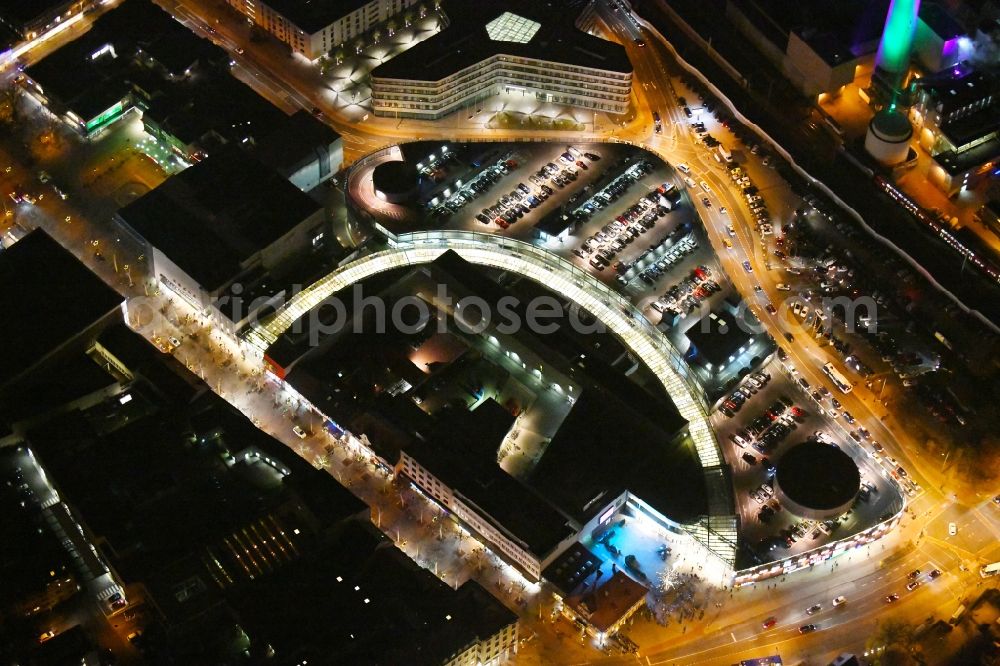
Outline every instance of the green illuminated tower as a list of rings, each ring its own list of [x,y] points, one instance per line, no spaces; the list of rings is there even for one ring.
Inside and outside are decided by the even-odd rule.
[[[894,93],[898,91],[907,71],[918,18],[920,0],[891,0],[887,17],[875,61],[877,74],[882,83]]]

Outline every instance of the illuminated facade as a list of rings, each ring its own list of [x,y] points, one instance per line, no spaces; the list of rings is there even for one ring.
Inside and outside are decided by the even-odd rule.
[[[917,25],[920,0],[892,0],[887,16],[885,25],[876,56],[876,68],[885,84],[895,91],[902,83],[909,66],[909,60]]]
[[[570,16],[553,16],[525,2],[501,3],[495,0],[486,0],[472,8],[464,4],[444,3],[443,10],[447,23],[441,32],[372,70],[372,107],[377,116],[436,119],[501,93],[520,93],[542,103],[552,103],[615,114],[627,112],[631,97],[632,68],[623,47],[588,34],[579,29]]]
[[[406,9],[416,4],[417,0],[354,0],[350,2],[326,3],[306,3],[295,0],[271,0],[266,3],[259,0],[227,0],[228,4],[247,17],[248,21],[260,27],[290,46],[293,51],[313,61],[353,39],[362,35]]]
[[[539,101],[618,114],[628,110],[633,74],[594,69],[538,59],[496,55],[434,82],[376,76],[378,68],[372,76],[373,106],[376,115],[428,119],[438,119],[458,109],[499,94],[520,92],[531,95]]]

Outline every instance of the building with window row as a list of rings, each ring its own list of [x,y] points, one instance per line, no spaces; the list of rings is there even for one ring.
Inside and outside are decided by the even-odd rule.
[[[306,2],[299,0],[270,0],[266,3],[256,0],[227,0],[228,4],[247,17],[249,22],[260,27],[290,46],[292,50],[312,61],[316,60],[330,51],[365,33],[417,3],[417,0],[349,0],[345,1],[317,0]]]
[[[590,35],[578,29],[571,19],[549,4],[501,3],[492,0],[471,6],[443,3],[447,24],[441,32],[374,69],[371,74],[373,111],[382,116],[434,119],[501,93],[522,93],[540,101],[616,114],[628,110],[631,95],[632,67],[622,46]]]

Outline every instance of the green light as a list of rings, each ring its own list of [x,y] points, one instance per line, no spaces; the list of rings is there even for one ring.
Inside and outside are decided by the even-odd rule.
[[[882,37],[879,46],[876,62],[879,67],[887,72],[900,73],[906,71],[918,17],[920,0],[892,0],[889,9]]]
[[[121,115],[124,109],[124,103],[120,101],[86,123],[86,132],[91,132],[98,128],[111,122]]]

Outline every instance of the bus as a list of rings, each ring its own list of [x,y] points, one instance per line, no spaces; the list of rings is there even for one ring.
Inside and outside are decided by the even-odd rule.
[[[833,365],[832,363],[827,363],[822,368],[823,371],[827,376],[840,391],[845,394],[850,393],[853,388],[851,384],[844,377]]]
[[[731,152],[722,145],[719,145],[717,149],[719,156],[727,163],[732,163],[733,159],[732,158]]]
[[[1000,574],[1000,562],[994,562],[994,563],[984,566],[980,569],[980,574],[983,578],[995,576]]]

